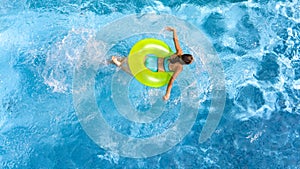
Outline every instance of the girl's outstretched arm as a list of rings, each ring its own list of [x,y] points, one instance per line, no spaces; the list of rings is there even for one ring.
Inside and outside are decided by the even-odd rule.
[[[173,39],[175,46],[176,50],[176,54],[178,55],[182,55],[182,50],[179,43],[176,31],[174,28],[170,27],[166,27],[165,30],[170,31],[174,32],[173,33]]]

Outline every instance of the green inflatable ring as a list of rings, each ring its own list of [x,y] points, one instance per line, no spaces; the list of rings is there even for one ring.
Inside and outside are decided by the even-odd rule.
[[[145,57],[148,55],[154,55],[161,58],[165,58],[172,55],[173,53],[170,47],[165,43],[163,41],[151,38],[147,38],[139,41],[132,47],[128,56],[128,62],[130,70],[134,77],[141,83],[147,86],[154,87],[161,87],[167,84],[172,76],[174,72],[154,72],[150,70],[146,67],[144,63],[145,61]]]

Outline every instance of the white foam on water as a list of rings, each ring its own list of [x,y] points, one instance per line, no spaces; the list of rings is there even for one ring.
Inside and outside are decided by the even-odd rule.
[[[108,151],[103,155],[98,155],[96,156],[100,159],[109,161],[111,164],[118,164],[120,157],[118,154],[113,152]]]
[[[297,90],[300,90],[300,79],[296,80],[294,80],[293,83],[293,88]]]

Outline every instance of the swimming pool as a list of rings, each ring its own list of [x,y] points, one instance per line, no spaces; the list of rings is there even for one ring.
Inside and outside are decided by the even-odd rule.
[[[215,2],[203,1],[130,1],[121,2],[113,0],[95,1],[86,0],[74,1],[5,0],[0,2],[0,95],[1,99],[0,116],[0,168],[300,168],[300,100],[300,75],[299,44],[300,23],[299,1],[285,0],[274,2],[266,0],[251,0],[247,1],[227,0]],[[126,56],[135,42],[146,37],[153,37],[163,40],[174,49],[171,36],[162,28],[169,25],[177,27],[183,49],[195,55],[195,62],[183,71],[183,75],[176,81],[169,102],[161,102],[165,88],[150,88],[142,85],[114,66],[108,63],[111,55]]]

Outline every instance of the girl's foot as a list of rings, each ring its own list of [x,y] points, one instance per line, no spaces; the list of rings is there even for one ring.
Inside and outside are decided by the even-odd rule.
[[[116,56],[112,56],[112,62],[119,67],[120,65],[121,67],[121,62],[117,60],[117,57]]]

